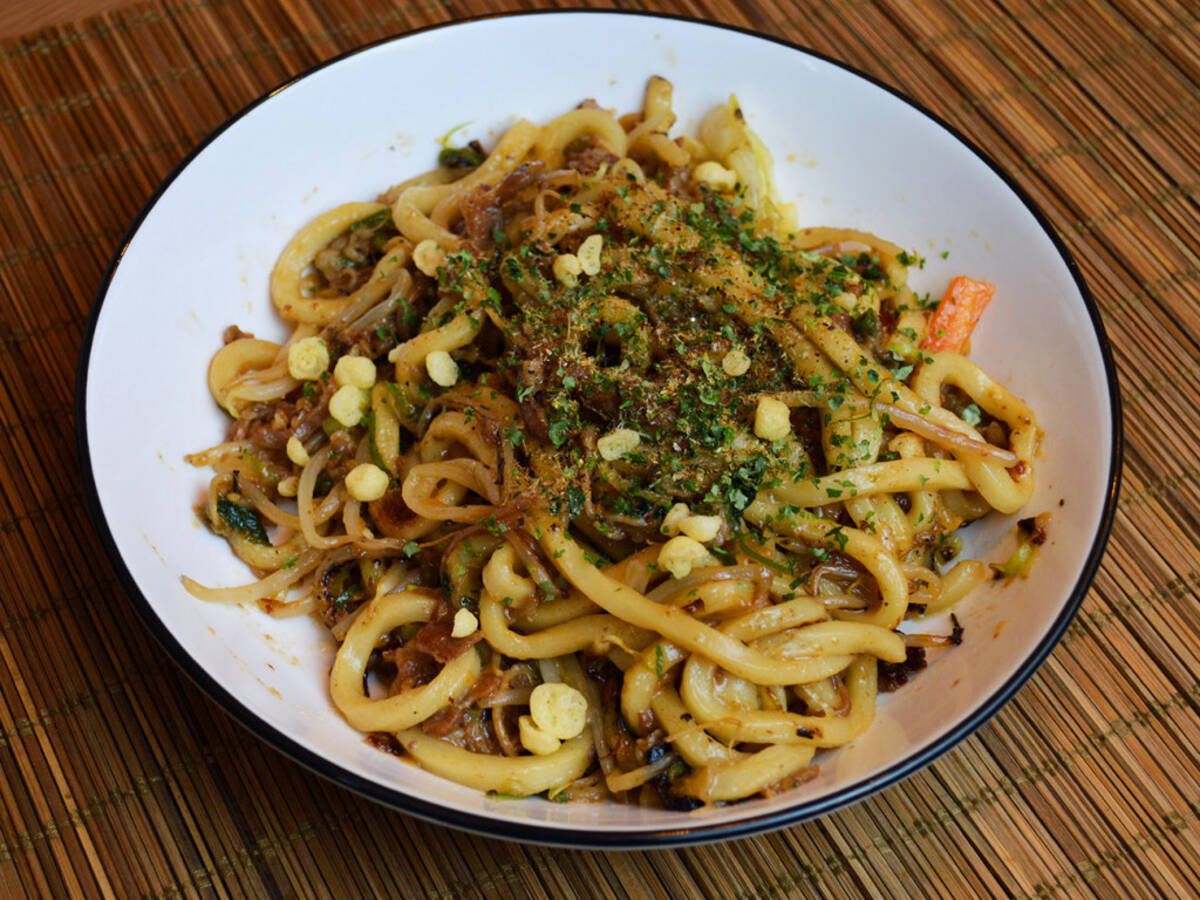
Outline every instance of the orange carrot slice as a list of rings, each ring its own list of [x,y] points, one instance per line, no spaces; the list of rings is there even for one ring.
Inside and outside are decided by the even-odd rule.
[[[962,352],[974,328],[995,292],[995,286],[989,283],[972,279],[966,276],[957,276],[951,283],[930,320],[927,334],[920,346],[922,350]]]

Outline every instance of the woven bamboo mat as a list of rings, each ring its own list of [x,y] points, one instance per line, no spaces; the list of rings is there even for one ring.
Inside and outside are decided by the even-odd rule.
[[[1200,301],[1200,38],[1194,4],[1121,0],[919,0],[685,0],[645,4],[783,35],[857,66],[914,96],[975,138],[1042,206],[1079,261],[1114,341],[1126,406],[1126,480],[1107,557],[1080,614],[1061,645],[1019,696],[975,736],[920,774],[854,808],[783,832],[721,846],[639,854],[553,851],[467,836],[387,811],[308,774],[247,734],[194,688],[155,645],[116,583],[84,511],[73,452],[73,371],[88,306],[119,236],[157,183],[206,132],[264,90],[321,59],[389,33],[497,8],[481,0],[431,0],[403,5],[382,0],[163,0],[0,45],[0,759],[0,895],[522,896],[1049,895],[1187,895],[1200,883],[1200,609],[1196,601],[1200,575]]]

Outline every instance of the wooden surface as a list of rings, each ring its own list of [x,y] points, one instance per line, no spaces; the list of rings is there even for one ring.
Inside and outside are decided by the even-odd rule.
[[[29,33],[55,25],[76,21],[130,5],[128,0],[15,0],[0,4],[0,39]]]
[[[478,0],[350,0],[321,7],[312,0],[161,0],[0,44],[0,895],[548,897],[552,896],[1021,895],[1187,896],[1200,884],[1200,606],[1200,415],[1200,277],[1196,192],[1200,185],[1200,39],[1194,7],[1168,1],[1062,0],[1046,3],[906,0],[688,0],[644,3],[781,34],[853,64],[919,99],[974,137],[1043,207],[1077,259],[1102,308],[1120,369],[1126,414],[1126,481],[1108,554],[1083,610],[1054,654],[1017,698],[970,740],[909,780],[849,810],[786,831],[726,845],[649,853],[560,852],[470,837],[384,810],[311,775],[252,738],[188,683],[153,642],[117,585],[84,513],[73,453],[72,380],[84,318],[118,237],[163,176],[206,132],[259,93],[314,62],[385,34],[496,7]]]

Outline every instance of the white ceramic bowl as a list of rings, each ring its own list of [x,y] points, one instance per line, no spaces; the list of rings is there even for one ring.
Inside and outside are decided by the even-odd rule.
[[[910,774],[961,740],[1012,696],[1054,645],[1089,586],[1107,534],[1118,477],[1119,416],[1113,367],[1098,316],[1069,255],[1028,200],[957,133],[905,98],[845,67],[782,41],[668,16],[568,12],[490,18],[430,29],[368,47],[312,70],[251,105],[210,137],[166,181],[137,217],[98,294],[82,354],[77,399],[80,454],[96,527],[145,622],[184,670],[246,727],[297,761],[369,797],[429,819],[500,836],[571,845],[642,847],[735,837],[788,824],[842,807]],[[465,136],[491,143],[517,115],[543,122],[589,96],[621,111],[638,109],[648,75],[673,80],[681,130],[692,130],[703,113],[735,92],[775,156],[782,192],[797,202],[801,222],[865,228],[928,256],[917,288],[940,293],[951,276],[965,272],[1000,286],[973,343],[976,360],[1033,405],[1046,435],[1031,512],[1054,511],[1051,539],[1028,581],[983,590],[960,610],[967,644],[938,658],[914,682],[884,699],[868,735],[823,759],[819,778],[781,796],[685,814],[609,805],[560,805],[538,800],[497,802],[370,747],[334,710],[326,690],[333,643],[308,619],[278,621],[252,610],[205,605],[180,588],[181,573],[211,584],[243,584],[249,573],[190,512],[208,477],[183,463],[183,455],[219,441],[227,423],[207,394],[204,371],[226,325],[235,323],[264,337],[284,337],[267,297],[267,275],[285,241],[304,221],[342,201],[364,198],[433,164],[438,136],[466,121]],[[1013,522],[998,517],[971,528],[969,550],[994,560],[1001,556]]]

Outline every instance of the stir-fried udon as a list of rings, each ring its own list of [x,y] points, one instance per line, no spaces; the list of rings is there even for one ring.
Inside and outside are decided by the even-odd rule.
[[[233,418],[224,443],[189,459],[215,471],[200,516],[254,571],[257,581],[234,589],[185,584],[205,600],[257,603],[274,615],[315,614],[339,644],[330,679],[331,699],[351,726],[438,775],[499,795],[635,802],[676,809],[777,793],[812,778],[822,749],[843,746],[871,727],[878,692],[894,689],[925,664],[925,649],[958,643],[962,630],[901,623],[949,608],[990,576],[981,561],[961,559],[960,528],[992,511],[1011,515],[1030,498],[1038,432],[1031,410],[964,355],[993,286],[961,276],[935,301],[912,291],[906,277],[917,257],[867,232],[799,225],[772,185],[770,157],[733,100],[711,111],[694,136],[672,137],[671,84],[652,78],[641,111],[619,117],[589,101],[543,126],[519,120],[490,152],[446,139],[436,168],[367,202],[349,202],[315,218],[286,245],[269,280],[274,309],[295,329],[283,345],[230,328],[207,373],[213,398]]]

